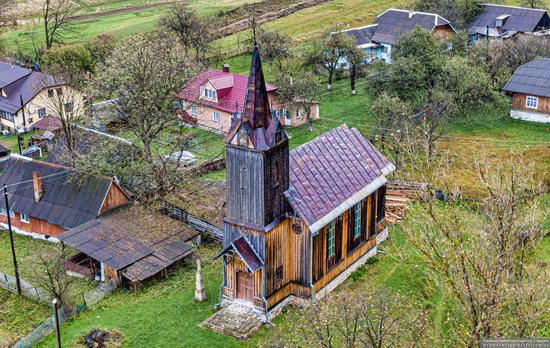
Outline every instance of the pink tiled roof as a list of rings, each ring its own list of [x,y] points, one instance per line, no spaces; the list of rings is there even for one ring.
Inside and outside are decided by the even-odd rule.
[[[242,112],[243,104],[245,100],[248,81],[248,77],[243,75],[231,73],[227,73],[213,68],[209,68],[195,76],[185,88],[177,94],[177,97],[189,101],[197,101],[200,95],[201,87],[208,79],[218,91],[218,95],[219,103],[217,103],[203,99],[200,102],[201,104],[230,113],[238,112]],[[277,90],[277,87],[267,84],[267,92],[273,92]]]

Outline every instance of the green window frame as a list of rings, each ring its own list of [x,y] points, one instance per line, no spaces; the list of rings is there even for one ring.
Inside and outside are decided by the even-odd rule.
[[[361,235],[361,201],[354,206],[355,221],[354,222],[354,238],[359,238]]]
[[[330,222],[327,228],[327,258],[329,258],[335,255],[335,250],[336,252],[335,245],[335,224],[333,220],[332,222]]]

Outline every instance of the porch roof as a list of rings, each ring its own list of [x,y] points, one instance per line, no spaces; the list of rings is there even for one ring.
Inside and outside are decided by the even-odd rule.
[[[232,249],[238,253],[243,260],[247,266],[250,272],[255,272],[259,269],[264,266],[263,260],[258,256],[252,247],[245,238],[241,236],[241,237],[236,240],[224,248],[214,259],[218,258]]]

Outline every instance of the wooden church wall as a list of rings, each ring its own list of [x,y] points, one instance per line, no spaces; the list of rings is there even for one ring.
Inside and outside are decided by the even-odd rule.
[[[264,226],[264,180],[263,176],[258,174],[264,172],[264,162],[262,153],[233,146],[227,146],[227,157],[226,161],[227,177],[232,179],[227,181],[227,216],[231,219],[259,226]]]

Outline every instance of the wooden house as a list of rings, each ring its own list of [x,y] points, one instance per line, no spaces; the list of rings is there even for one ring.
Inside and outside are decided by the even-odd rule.
[[[512,103],[511,118],[543,123],[550,123],[550,59],[537,59],[518,68],[510,79],[502,89],[512,95]]]
[[[117,286],[134,286],[147,279],[160,275],[167,275],[168,269],[175,265],[192,253],[193,247],[188,242],[200,234],[182,222],[171,218],[160,213],[136,204],[130,204],[112,210],[95,219],[64,232],[57,237],[63,244],[67,244],[81,252],[65,262],[65,267],[68,271],[94,279],[113,282]]]
[[[352,271],[365,264],[366,260],[376,253],[377,246],[387,235],[384,210],[386,176],[395,170],[394,166],[355,129],[342,125],[289,152],[289,140],[281,124],[271,113],[258,48],[254,48],[244,112],[234,123],[226,138],[227,150],[227,213],[224,223],[224,248],[219,255],[223,260],[223,279],[220,296],[221,306],[237,302],[251,306],[270,320],[289,302],[310,303],[320,299],[348,277]]]
[[[512,37],[519,33],[526,33],[530,34],[537,33],[541,33],[550,28],[550,17],[545,9],[529,8],[520,7],[497,4],[481,4],[481,10],[477,17],[471,22],[467,30],[470,43],[474,43],[483,38],[504,39]]]
[[[18,155],[11,155],[4,165],[0,181],[0,186],[7,185],[10,210],[11,224],[17,232],[32,234],[39,237],[55,237],[68,229],[72,228],[94,219],[114,208],[130,203],[130,198],[122,188],[111,178],[89,175],[80,175],[60,165],[45,162]],[[3,227],[7,227],[6,208],[3,202],[0,206],[0,223]]]
[[[397,9],[389,9],[377,16],[374,24],[361,27],[344,30],[343,32],[352,37],[356,40],[357,46],[365,52],[367,64],[376,61],[382,61],[387,63],[391,63],[392,57],[392,49],[398,42],[400,38],[418,27],[431,31],[437,37],[443,40],[447,40],[456,31],[450,22],[437,14]],[[344,57],[340,63],[347,69],[350,65]]]

